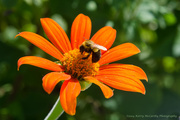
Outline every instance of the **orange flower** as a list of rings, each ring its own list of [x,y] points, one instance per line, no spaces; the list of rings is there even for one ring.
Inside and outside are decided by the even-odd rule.
[[[76,111],[76,99],[82,89],[80,82],[86,81],[93,83],[99,86],[103,93],[105,98],[109,98],[113,96],[113,90],[107,86],[109,86],[121,90],[135,92],[139,92],[145,95],[145,90],[144,86],[140,80],[143,79],[147,81],[147,77],[145,73],[142,69],[138,67],[133,65],[119,64],[109,64],[109,63],[129,57],[136,54],[141,51],[134,45],[130,43],[125,43],[117,46],[111,49],[109,49],[113,43],[116,37],[116,30],[111,27],[107,26],[100,29],[91,39],[95,43],[105,47],[110,50],[106,51],[101,51],[102,53],[101,59],[97,63],[92,63],[92,56],[86,59],[82,59],[84,54],[80,54],[79,47],[85,39],[90,39],[91,28],[91,21],[89,17],[82,14],[79,14],[75,19],[72,25],[71,32],[71,44],[63,29],[53,20],[49,18],[42,18],[41,21],[42,26],[46,34],[49,39],[53,44],[48,41],[42,37],[34,33],[28,32],[22,32],[15,36],[20,36],[24,38],[58,60],[58,62],[53,62],[46,59],[34,56],[29,56],[21,57],[18,61],[18,69],[23,64],[28,64],[49,70],[54,71],[45,75],[42,80],[43,82],[42,84],[45,91],[50,94],[54,88],[57,83],[64,80],[60,92],[60,102],[65,112],[71,115],[74,115]]]

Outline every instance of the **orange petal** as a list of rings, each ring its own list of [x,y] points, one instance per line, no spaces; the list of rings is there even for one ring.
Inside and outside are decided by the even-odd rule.
[[[100,67],[100,71],[102,72],[104,71],[108,72],[109,70],[109,72],[113,71],[118,73],[121,74],[128,76],[131,76],[132,78],[135,77],[138,79],[140,79],[148,81],[147,75],[146,74],[140,67],[132,65],[126,64],[108,64],[110,65],[105,65]]]
[[[119,45],[109,50],[105,53],[103,54],[99,62],[100,65],[106,64],[112,62],[120,60],[131,56],[136,54],[140,52],[140,51],[134,44],[130,43],[126,43]]]
[[[50,94],[58,82],[62,81],[63,80],[68,80],[72,77],[70,75],[60,72],[52,72],[47,74],[43,77],[42,81],[44,82],[42,84],[45,91],[49,94]]]
[[[81,88],[79,81],[76,79],[71,78],[70,80],[64,81],[63,85],[61,86],[60,95],[60,100],[62,107],[66,113],[70,114],[71,115],[75,115],[76,111],[76,107],[77,101],[76,99],[79,94],[80,94]]]
[[[135,77],[126,75],[125,73],[125,76],[123,72],[122,74],[119,72],[115,71],[111,71],[111,72],[108,70],[100,70],[98,74],[97,76],[96,74],[96,79],[97,79],[105,84],[106,84],[112,87],[117,89],[126,91],[139,92],[143,94],[145,94],[145,88],[141,81]]]
[[[24,56],[26,57],[21,57],[18,61],[18,69],[19,71],[19,67],[23,64],[27,64],[39,67],[45,69],[53,71],[63,71],[63,70],[62,66],[55,63],[51,61],[40,57],[32,56]]]
[[[71,50],[71,45],[69,40],[64,30],[60,27],[58,23],[56,23],[53,19],[47,18],[41,18],[40,20],[43,28],[47,36],[50,40],[56,47],[57,48],[63,53],[65,53]]]
[[[72,25],[71,32],[71,45],[73,49],[75,48],[79,48],[79,47],[85,39],[89,39],[90,38],[91,30],[92,24],[91,26],[91,21],[89,17],[82,14],[79,14],[75,19]]]
[[[14,37],[20,36],[26,39],[30,42],[38,47],[50,55],[60,60],[63,56],[56,47],[55,47],[48,41],[44,38],[37,34],[30,32],[22,32],[18,34]]]
[[[85,77],[84,79],[99,86],[101,89],[105,97],[105,98],[109,98],[113,96],[113,90],[99,81],[95,78],[93,77],[87,76],[89,77]]]
[[[97,44],[98,44],[105,47],[105,48],[109,49],[112,45],[116,37],[116,30],[109,26],[106,26],[102,28],[97,32],[96,31],[96,35],[95,33],[94,36],[90,39],[93,41]],[[102,55],[104,52],[106,51],[102,51]]]

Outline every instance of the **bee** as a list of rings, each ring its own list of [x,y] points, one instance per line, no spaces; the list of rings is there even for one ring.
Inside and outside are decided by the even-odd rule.
[[[92,63],[95,63],[99,61],[101,56],[101,50],[107,51],[108,50],[104,47],[100,45],[94,43],[93,41],[89,40],[85,40],[80,46],[79,48],[82,55],[84,51],[88,53],[88,55],[87,56],[82,58],[83,59],[87,59],[91,54],[92,52]]]

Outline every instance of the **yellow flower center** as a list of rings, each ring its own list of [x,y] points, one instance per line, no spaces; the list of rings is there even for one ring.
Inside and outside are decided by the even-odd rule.
[[[88,76],[95,76],[99,70],[99,66],[98,62],[96,63],[92,63],[92,55],[91,55],[86,59],[81,59],[86,56],[87,56],[87,53],[84,52],[82,55],[79,50],[80,49],[75,49],[73,50],[72,50],[67,53],[65,53],[63,59],[61,60],[63,67],[64,65],[65,71],[65,72],[71,75],[71,76],[80,80],[82,80],[83,77]]]

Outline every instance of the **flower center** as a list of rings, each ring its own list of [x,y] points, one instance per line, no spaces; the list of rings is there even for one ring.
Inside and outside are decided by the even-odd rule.
[[[86,59],[81,59],[88,55],[85,53],[81,54],[79,50],[80,49],[75,49],[73,50],[72,50],[67,53],[65,53],[63,59],[61,60],[62,64],[65,68],[65,72],[69,74],[71,74],[71,76],[80,80],[84,77],[87,76],[95,76],[99,70],[99,64],[97,63],[92,63],[92,55],[91,55]]]

